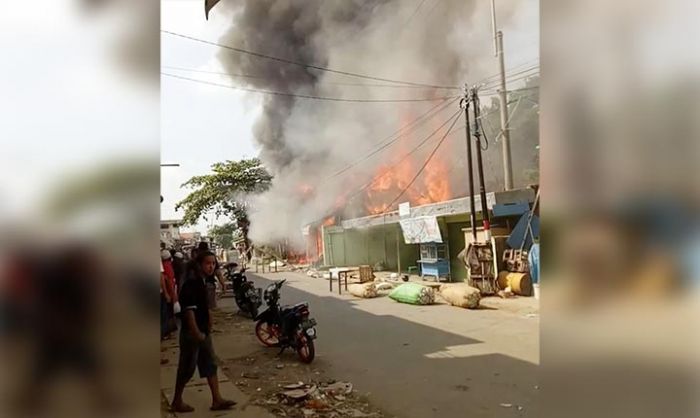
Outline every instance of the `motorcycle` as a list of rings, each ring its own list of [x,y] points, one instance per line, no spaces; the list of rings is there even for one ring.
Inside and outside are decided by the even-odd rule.
[[[242,268],[236,272],[235,269],[238,265],[235,263],[231,263],[226,266],[227,274],[232,283],[234,297],[236,304],[241,312],[249,313],[254,320],[258,315],[258,309],[262,304],[262,289],[255,287],[253,282],[248,280],[245,274],[246,269]]]
[[[286,280],[278,280],[268,286],[264,292],[264,299],[268,308],[255,318],[257,321],[255,329],[255,334],[262,344],[268,347],[279,347],[281,353],[287,348],[294,348],[303,363],[311,363],[315,356],[314,340],[317,336],[315,327],[316,321],[310,317],[309,304],[305,302],[298,303],[290,307],[283,307],[279,305],[280,289]]]

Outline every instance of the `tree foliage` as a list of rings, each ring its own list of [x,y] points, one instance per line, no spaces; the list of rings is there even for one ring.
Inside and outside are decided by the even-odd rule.
[[[511,143],[511,150],[514,182],[516,187],[525,187],[539,182],[539,76],[526,79],[524,87],[512,90],[508,95]],[[487,190],[502,190],[504,184],[503,173],[499,102],[494,95],[490,104],[486,104],[482,110],[483,122],[482,126],[487,136],[489,145],[484,153],[486,185]]]
[[[215,225],[209,229],[208,234],[214,241],[218,245],[224,248],[231,248],[235,239],[242,238],[239,227],[238,227],[237,223],[229,222],[222,225]]]
[[[212,173],[193,177],[181,186],[194,190],[186,198],[176,204],[176,210],[184,209],[183,223],[187,225],[194,225],[201,219],[207,220],[210,215],[218,217],[226,217],[232,220],[247,239],[248,219],[248,203],[247,198],[251,195],[261,193],[269,189],[273,176],[269,174],[258,158],[235,161],[228,161],[212,164]]]

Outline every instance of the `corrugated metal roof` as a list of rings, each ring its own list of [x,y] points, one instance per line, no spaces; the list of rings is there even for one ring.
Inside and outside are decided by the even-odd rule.
[[[468,197],[425,205],[412,207],[410,213],[410,217],[429,216],[434,216],[436,217],[457,215],[470,213],[470,205]],[[384,224],[397,223],[401,219],[398,214],[398,211],[394,211],[381,215],[375,215],[341,221],[341,225],[344,229],[365,228]],[[496,201],[495,193],[486,193],[488,209],[492,209]],[[481,200],[480,196],[475,196],[475,209],[477,213],[481,211]]]

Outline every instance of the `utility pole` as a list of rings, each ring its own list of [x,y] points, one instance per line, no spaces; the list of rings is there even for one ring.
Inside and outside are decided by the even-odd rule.
[[[482,221],[485,237],[485,242],[491,242],[490,222],[486,198],[485,180],[484,175],[482,156],[481,134],[480,129],[480,106],[477,89],[473,88],[471,91],[471,100],[473,107],[475,144],[476,148],[477,169],[479,177],[480,197],[481,205]]]
[[[508,126],[508,111],[507,96],[503,41],[503,33],[497,29],[496,19],[495,0],[491,0],[492,25],[494,40],[494,52],[499,61],[500,77],[499,99],[500,103],[500,114],[502,135],[502,155],[503,161],[505,190],[511,190],[513,187],[513,180],[510,141],[510,134]]]
[[[472,242],[476,242],[477,240],[476,218],[475,209],[474,192],[473,177],[472,156],[471,133],[469,119],[469,93],[467,85],[465,83],[464,90],[464,96],[460,104],[464,108],[466,131],[467,160],[468,172],[469,198],[470,202],[470,216],[472,235]]]

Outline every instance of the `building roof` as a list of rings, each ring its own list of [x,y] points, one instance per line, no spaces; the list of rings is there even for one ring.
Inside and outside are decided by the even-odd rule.
[[[471,213],[469,198],[464,197],[447,201],[412,207],[410,210],[410,217],[433,216],[437,217],[467,214]],[[386,224],[398,223],[401,218],[396,210],[385,214],[369,216],[341,221],[340,225],[343,229],[364,228]],[[488,210],[493,210],[494,204],[503,204],[524,201],[532,202],[534,199],[534,191],[531,189],[519,189],[505,192],[492,192],[486,194],[487,206]],[[476,214],[481,212],[481,199],[479,195],[474,198]]]

